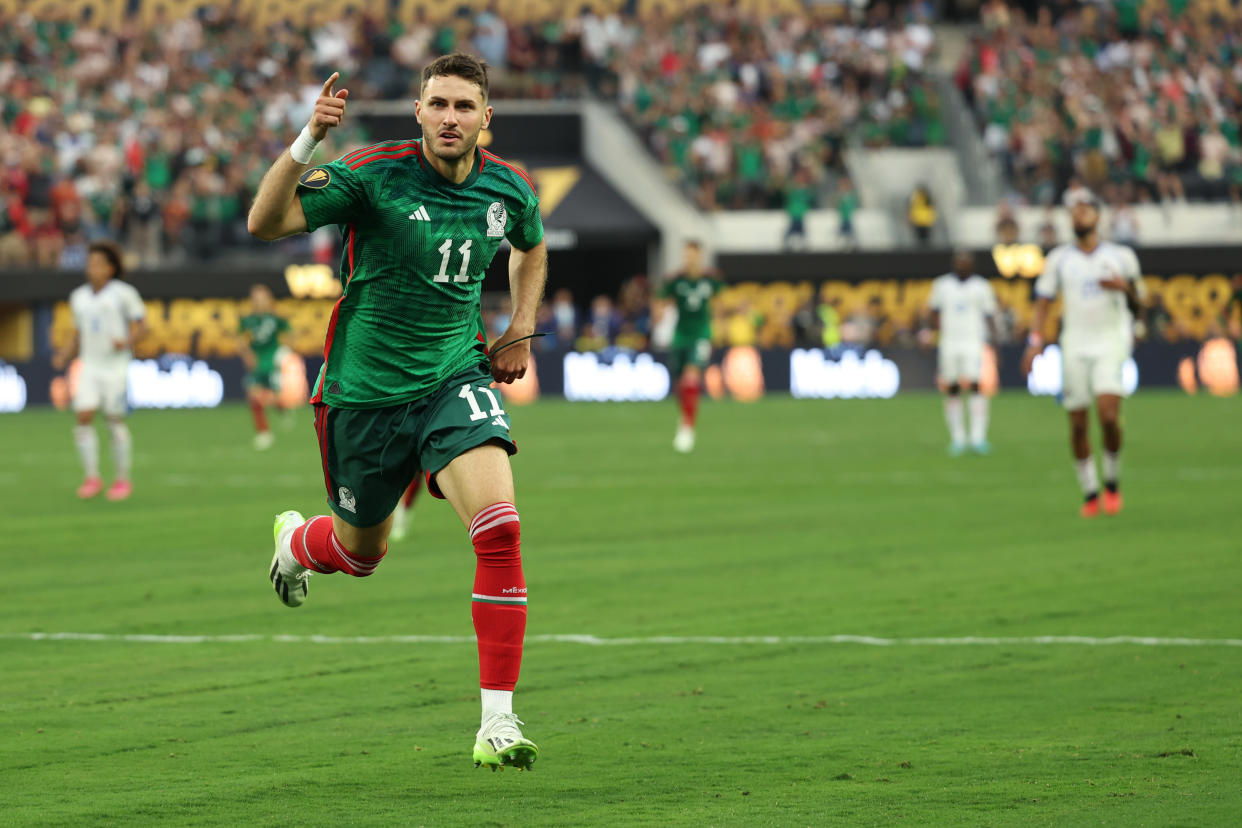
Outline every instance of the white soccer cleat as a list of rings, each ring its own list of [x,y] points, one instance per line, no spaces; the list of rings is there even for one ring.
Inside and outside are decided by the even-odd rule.
[[[255,450],[262,451],[271,448],[274,442],[274,435],[269,431],[257,433],[254,438],[253,443]]]
[[[478,732],[473,752],[474,767],[487,766],[493,771],[500,770],[507,765],[515,766],[520,770],[530,770],[539,753],[538,747],[532,742],[524,737],[519,727],[523,723],[513,713],[498,713],[489,717]]]
[[[293,532],[305,522],[303,517],[298,511],[286,511],[276,517],[273,531],[275,542],[275,550],[272,560],[269,574],[271,582],[278,597],[287,607],[300,607],[308,595],[308,579],[312,573],[294,558],[291,548],[291,543]]]
[[[695,432],[693,427],[683,424],[678,427],[673,443],[674,450],[680,453],[688,453],[693,450],[695,443]]]

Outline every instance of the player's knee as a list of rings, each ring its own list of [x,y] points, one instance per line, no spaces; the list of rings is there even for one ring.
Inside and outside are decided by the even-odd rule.
[[[520,518],[513,504],[506,502],[499,502],[480,510],[472,520],[468,529],[478,558],[499,562],[520,558]]]
[[[980,386],[978,382],[971,382],[968,386],[968,390],[973,394],[978,394],[980,390]]]
[[[961,391],[960,383],[954,382],[947,385],[946,392],[950,396],[958,396]]]

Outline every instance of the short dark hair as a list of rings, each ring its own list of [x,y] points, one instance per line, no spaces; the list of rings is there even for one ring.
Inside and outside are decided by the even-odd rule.
[[[468,54],[458,52],[439,57],[423,69],[420,90],[420,95],[431,78],[442,76],[456,76],[478,85],[481,89],[484,101],[488,101],[489,93],[488,68],[486,63]]]
[[[109,241],[94,241],[88,247],[88,253],[100,253],[107,259],[112,269],[112,278],[122,278],[124,274],[124,265],[122,251],[116,243]]]

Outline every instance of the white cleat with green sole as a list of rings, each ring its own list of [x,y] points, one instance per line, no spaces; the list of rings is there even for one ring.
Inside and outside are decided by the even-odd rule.
[[[490,716],[478,732],[473,752],[474,767],[487,766],[494,772],[508,766],[513,766],[521,770],[530,770],[532,765],[538,757],[539,749],[534,743],[524,737],[519,727],[523,723],[514,714],[504,713]]]
[[[286,606],[295,608],[302,605],[308,594],[308,581],[311,571],[297,562],[292,553],[291,544],[293,532],[305,522],[303,517],[298,511],[286,511],[276,517],[273,530],[275,549],[270,568],[269,577],[277,595]]]

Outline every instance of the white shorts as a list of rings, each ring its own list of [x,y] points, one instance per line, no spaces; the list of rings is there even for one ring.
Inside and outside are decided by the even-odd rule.
[[[1123,367],[1129,355],[1114,356],[1062,353],[1062,404],[1065,409],[1072,411],[1088,409],[1097,396],[1106,395],[1125,396],[1123,380]]]
[[[115,366],[91,366],[83,365],[78,377],[73,403],[74,410],[79,412],[100,410],[107,416],[120,416],[126,414],[128,409],[127,388],[128,363]]]
[[[964,380],[976,384],[982,376],[983,348],[982,343],[969,343],[965,344],[943,343],[938,349],[938,376],[944,382],[951,384]]]

